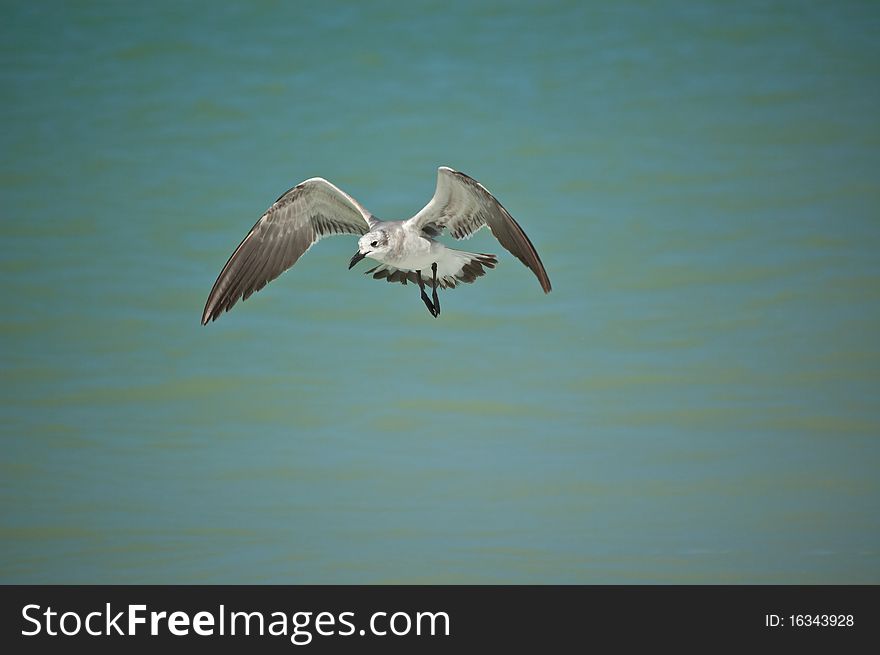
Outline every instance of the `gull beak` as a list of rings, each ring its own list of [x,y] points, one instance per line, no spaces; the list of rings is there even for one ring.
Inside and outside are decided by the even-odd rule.
[[[361,260],[366,257],[366,254],[363,254],[358,250],[353,256],[350,261],[349,268],[350,269]]]

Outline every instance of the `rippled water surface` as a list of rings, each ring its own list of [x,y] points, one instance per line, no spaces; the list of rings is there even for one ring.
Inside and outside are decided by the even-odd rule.
[[[0,159],[2,396],[0,400],[0,582],[503,582],[880,582],[880,40],[880,8],[872,2],[804,3],[443,3],[6,3],[0,30]],[[327,239],[280,279],[205,329],[198,324],[205,297],[227,256],[270,202],[302,178],[327,176],[383,218],[409,217],[430,198],[441,163],[466,171],[487,185],[526,228],[547,266],[555,291],[544,297],[533,275],[482,232],[466,248],[501,255],[501,265],[478,283],[444,293],[441,319],[430,318],[413,286],[388,285],[346,269],[355,238]]]

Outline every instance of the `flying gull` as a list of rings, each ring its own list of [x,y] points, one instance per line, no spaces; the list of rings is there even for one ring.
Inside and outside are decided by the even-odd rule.
[[[467,239],[486,225],[505,249],[522,261],[536,276],[545,294],[551,291],[550,280],[537,252],[520,225],[484,186],[465,174],[444,166],[439,168],[436,191],[430,202],[411,219],[400,221],[381,221],[350,196],[323,178],[317,177],[306,180],[286,192],[264,213],[230,257],[213,286],[200,321],[205,325],[233,307],[240,298],[245,300],[293,265],[315,243],[325,236],[336,234],[360,235],[358,249],[350,260],[349,269],[367,256],[380,263],[366,272],[375,278],[405,284],[409,281],[418,285],[421,299],[435,319],[441,313],[437,289],[452,289],[460,282],[471,283],[497,264],[496,256],[450,249],[435,239],[446,229],[456,240]],[[432,297],[426,295],[425,285],[431,285]]]

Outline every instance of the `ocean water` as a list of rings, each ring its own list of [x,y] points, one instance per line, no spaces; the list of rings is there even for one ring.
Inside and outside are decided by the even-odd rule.
[[[533,2],[4,3],[0,31],[0,161],[2,393],[0,397],[0,583],[880,583],[880,6],[872,2]],[[463,247],[500,255],[500,265],[478,282],[442,294],[443,315],[431,319],[413,286],[389,285],[346,269],[355,238],[326,239],[283,276],[207,328],[198,324],[206,296],[225,259],[266,207],[285,190],[309,176],[326,176],[383,218],[407,218],[431,198],[439,164],[468,172],[495,193],[531,236],[555,286],[546,297],[531,273],[483,232]]]

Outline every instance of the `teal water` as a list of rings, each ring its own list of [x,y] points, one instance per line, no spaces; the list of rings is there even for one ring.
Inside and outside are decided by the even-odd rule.
[[[0,34],[0,157],[2,393],[0,397],[0,582],[547,583],[880,583],[880,40],[880,8],[875,2],[606,3],[440,3],[4,3]],[[441,163],[468,172],[492,190],[532,236],[555,286],[545,297],[531,273],[482,232],[466,248],[501,255],[500,267],[478,282],[443,294],[443,315],[432,320],[412,286],[387,285],[346,269],[355,238],[327,239],[278,280],[206,329],[198,324],[205,298],[228,255],[271,201],[305,177],[324,175],[384,218],[407,218],[430,199]]]

